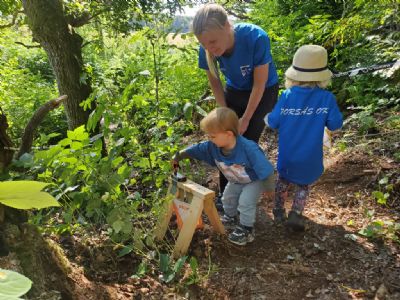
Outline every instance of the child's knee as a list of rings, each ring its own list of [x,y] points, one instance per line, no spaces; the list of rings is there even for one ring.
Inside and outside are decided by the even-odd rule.
[[[263,182],[263,194],[269,193],[273,193],[275,190],[275,176],[276,175],[272,174],[270,176],[266,178]]]

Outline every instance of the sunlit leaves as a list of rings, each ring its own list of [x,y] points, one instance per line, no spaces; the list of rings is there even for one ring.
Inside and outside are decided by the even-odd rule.
[[[31,280],[20,273],[9,270],[1,269],[0,267],[0,299],[16,300],[20,297],[27,293],[31,288],[32,284]]]
[[[0,203],[4,204],[4,205],[19,209],[31,209],[33,208],[40,209],[53,206],[60,206],[53,196],[41,190],[49,184],[47,183],[32,181],[8,181],[6,182],[0,182]]]
[[[67,134],[68,138],[72,140],[79,141],[87,140],[89,136],[87,132],[86,133],[85,129],[83,125],[73,130],[75,131],[69,131],[68,129]]]

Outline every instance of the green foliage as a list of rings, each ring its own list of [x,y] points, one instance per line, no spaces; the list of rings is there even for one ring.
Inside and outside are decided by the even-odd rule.
[[[30,171],[12,176],[38,179],[52,184],[49,191],[63,204],[63,208],[52,208],[50,212],[58,211],[60,218],[54,219],[46,212],[37,212],[35,221],[41,224],[48,222],[48,227],[59,233],[70,232],[83,225],[92,225],[107,232],[114,241],[121,242],[118,255],[123,256],[133,252],[142,255],[152,243],[152,236],[148,232],[153,226],[153,216],[163,199],[165,183],[171,171],[169,161],[174,152],[189,143],[183,138],[195,129],[199,120],[213,105],[199,100],[208,88],[205,72],[197,67],[198,43],[191,34],[177,34],[168,32],[171,22],[164,14],[154,14],[165,2],[152,1],[110,1],[105,8],[103,3],[92,1],[63,1],[70,18],[76,18],[106,10],[106,14],[94,18],[92,23],[75,29],[88,43],[82,48],[85,61],[82,80],[91,79],[93,94],[80,105],[86,109],[96,102],[96,109],[91,113],[87,126],[67,131],[62,109],[52,112],[43,123],[35,145],[42,148],[31,155],[24,155],[13,165]],[[245,13],[244,7],[250,7],[250,21],[266,29],[271,38],[273,55],[282,81],[284,72],[291,63],[292,55],[299,46],[308,43],[316,43],[325,46],[329,53],[329,67],[335,71],[344,71],[351,68],[397,59],[399,51],[398,9],[393,1],[363,1],[325,0],[321,1],[275,0],[263,0],[248,4],[233,2],[226,5],[240,13]],[[14,43],[15,39],[29,45],[31,37],[24,26],[17,30],[5,29],[0,37],[1,44],[0,53],[0,105],[9,116],[11,135],[15,141],[22,135],[22,130],[35,109],[56,95],[56,84],[44,52],[39,49],[29,49]],[[332,87],[341,106],[350,106],[360,111],[352,118],[360,134],[367,134],[382,129],[376,114],[388,107],[397,108],[399,104],[397,79],[382,72],[372,74],[334,80]],[[177,278],[187,258],[175,262],[166,253],[159,257],[159,268],[165,282],[170,282]],[[363,232],[370,236],[383,236],[396,227],[370,219],[372,225]],[[192,271],[185,280],[185,284],[195,284],[202,280],[197,260],[193,256],[188,263]],[[386,204],[389,183],[379,185],[373,195],[378,202]],[[136,273],[137,277],[145,276],[150,270],[149,265],[143,261]],[[395,129],[399,126],[398,117],[386,120],[386,125]],[[350,144],[346,139],[338,145],[342,151]],[[100,121],[101,125],[99,135],[91,136]],[[180,1],[167,2],[172,11]],[[109,154],[103,153],[103,139]],[[140,27],[144,29],[131,31]]]
[[[3,269],[0,268],[0,300],[11,300],[22,299],[18,297],[20,297],[27,293],[30,289],[32,285],[32,281],[28,278],[21,274],[17,272],[12,271]]]
[[[93,101],[97,101],[97,107],[91,114],[86,128],[90,132],[102,121],[101,134],[91,138],[83,126],[66,134],[55,127],[51,133],[41,133],[37,142],[39,147],[58,140],[57,145],[51,145],[48,149],[35,151],[34,156],[24,155],[13,165],[31,169],[24,177],[34,178],[54,184],[51,191],[63,204],[63,209],[60,213],[62,222],[56,222],[40,212],[36,214],[35,222],[51,222],[49,228],[59,233],[72,231],[84,224],[94,223],[98,226],[105,226],[111,237],[117,241],[127,241],[134,239],[133,246],[124,247],[125,252],[142,247],[142,240],[149,240],[146,230],[137,228],[133,221],[139,222],[151,216],[149,204],[154,196],[154,203],[161,201],[158,196],[170,172],[170,156],[184,145],[177,145],[176,141],[193,129],[193,118],[205,115],[204,109],[196,102],[207,87],[206,76],[197,68],[196,47],[193,42],[171,49],[167,34],[147,28],[126,38],[104,34],[102,43],[91,43],[84,48],[88,63],[85,67],[87,73],[92,79],[94,91],[91,97],[81,103],[82,108],[89,107]],[[100,28],[87,28],[79,32],[88,38]],[[102,156],[102,137],[107,143],[108,156]],[[29,106],[21,105],[27,111],[33,111]]]
[[[132,228],[130,216],[136,209],[139,203],[134,204],[132,200],[128,200],[126,192],[121,187],[129,182],[128,178],[130,173],[129,167],[120,154],[122,149],[121,145],[111,148],[109,156],[101,157],[102,143],[98,136],[91,140],[82,125],[73,131],[67,131],[67,137],[54,146],[47,150],[39,151],[34,155],[35,163],[34,169],[39,179],[54,183],[57,187],[53,191],[57,199],[63,199],[68,205],[63,214],[65,221],[69,223],[79,216],[79,211],[83,213],[82,218],[89,218],[98,222],[109,220],[116,238],[126,239]]]
[[[131,278],[136,279],[141,278],[146,275],[148,266],[146,262],[147,261],[142,261],[139,265],[135,274],[131,276]]]
[[[400,34],[398,28],[400,18],[396,1],[388,1],[384,0],[376,1],[369,0],[351,1],[334,0],[312,1],[282,0],[263,0],[256,3],[250,13],[251,20],[265,29],[270,35],[272,42],[271,48],[281,77],[291,62],[292,57],[295,51],[299,46],[310,43],[322,45],[327,49],[330,57],[329,67],[336,72],[343,71],[360,66],[368,66],[373,64],[396,60],[400,49]],[[335,79],[333,83],[333,89],[340,103],[361,106],[386,102],[386,106],[398,100],[398,86],[391,83],[391,79],[384,75],[372,74],[351,78]]]
[[[160,255],[160,259],[159,264],[161,273],[162,273],[160,277],[161,280],[167,283],[172,281],[172,280],[176,279],[176,277],[180,272],[184,265],[187,258],[187,256],[180,257],[176,262],[173,261],[168,254],[162,253]]]
[[[7,182],[0,182],[0,203],[10,207],[27,210],[32,208],[39,209],[55,206],[60,206],[56,199],[46,192],[42,192],[43,188],[49,184],[47,183],[32,181],[9,181]]]
[[[8,29],[2,29],[0,37],[0,71],[1,76],[0,85],[0,106],[6,114],[9,125],[8,133],[15,142],[16,146],[20,144],[19,140],[23,133],[25,127],[36,109],[57,95],[55,81],[48,61],[44,51],[38,48],[28,49],[14,42],[17,41],[27,44],[32,42],[26,27],[22,27],[19,32]],[[55,110],[48,115],[41,125],[40,130],[43,134],[49,134],[54,131],[64,131],[67,127],[64,115],[62,110]]]
[[[375,239],[387,239],[392,240],[398,242],[400,242],[399,236],[400,232],[400,223],[394,222],[395,221],[390,221],[374,220],[369,223],[366,227],[359,231],[359,235],[360,234],[368,238]]]
[[[374,117],[367,111],[363,111],[363,112],[353,115],[358,117],[357,118],[360,123],[359,122],[359,127],[358,129],[360,133],[367,133],[372,129],[376,128],[376,121]]]
[[[13,15],[14,14],[21,9],[21,5],[20,1],[8,0],[4,0],[0,1],[0,8],[1,16]],[[4,22],[7,21],[7,18],[2,18],[3,23]],[[8,22],[11,23],[11,22],[12,21]]]
[[[199,268],[197,259],[194,256],[190,258],[190,262],[189,263],[191,271],[187,279],[186,278],[185,284],[190,285],[199,283],[201,281],[201,277],[199,273]]]
[[[187,256],[181,257],[175,261],[169,254],[161,253],[160,252],[158,264],[155,268],[161,273],[159,278],[166,283],[172,282],[180,278],[182,271],[186,267],[190,268],[188,273],[185,270],[185,274],[181,281],[186,285],[190,285],[197,284],[202,281],[205,277],[200,275],[198,261],[194,256],[189,258],[189,263],[187,263]],[[136,279],[143,278],[144,276],[149,274],[154,266],[151,266],[147,259],[144,259],[139,265],[136,270],[135,274],[130,277]]]
[[[390,196],[390,192],[393,191],[393,184],[389,184],[389,178],[386,176],[379,180],[379,191],[374,191],[372,192],[372,196],[375,198],[378,203],[379,204],[386,205],[388,200]]]
[[[361,235],[371,239],[385,239],[392,240],[396,242],[400,242],[400,223],[390,220],[386,220],[374,219],[374,211],[366,210],[366,213],[369,219],[369,222],[367,226],[359,231],[358,233]]]

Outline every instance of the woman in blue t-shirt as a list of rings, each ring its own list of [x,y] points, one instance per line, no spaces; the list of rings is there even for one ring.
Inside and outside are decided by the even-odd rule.
[[[201,45],[199,52],[199,67],[206,70],[211,89],[219,106],[226,106],[234,110],[240,118],[239,133],[245,137],[258,143],[261,134],[265,126],[263,119],[266,114],[271,111],[277,101],[278,91],[278,75],[271,54],[269,37],[266,32],[256,25],[240,23],[234,25],[229,22],[227,13],[222,6],[215,4],[206,4],[199,9],[194,18],[192,26],[193,31]],[[227,181],[221,172],[220,175],[220,195],[224,191]],[[225,75],[226,85],[224,89],[219,76],[219,70]]]

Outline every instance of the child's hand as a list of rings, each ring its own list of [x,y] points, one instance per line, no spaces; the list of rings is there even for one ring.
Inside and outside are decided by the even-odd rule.
[[[171,165],[173,169],[173,172],[176,173],[177,173],[177,172],[179,168],[179,161],[178,161],[173,158],[171,161]]]
[[[174,173],[177,173],[179,166],[179,152],[176,152],[172,158],[171,161],[171,166],[173,170]]]

